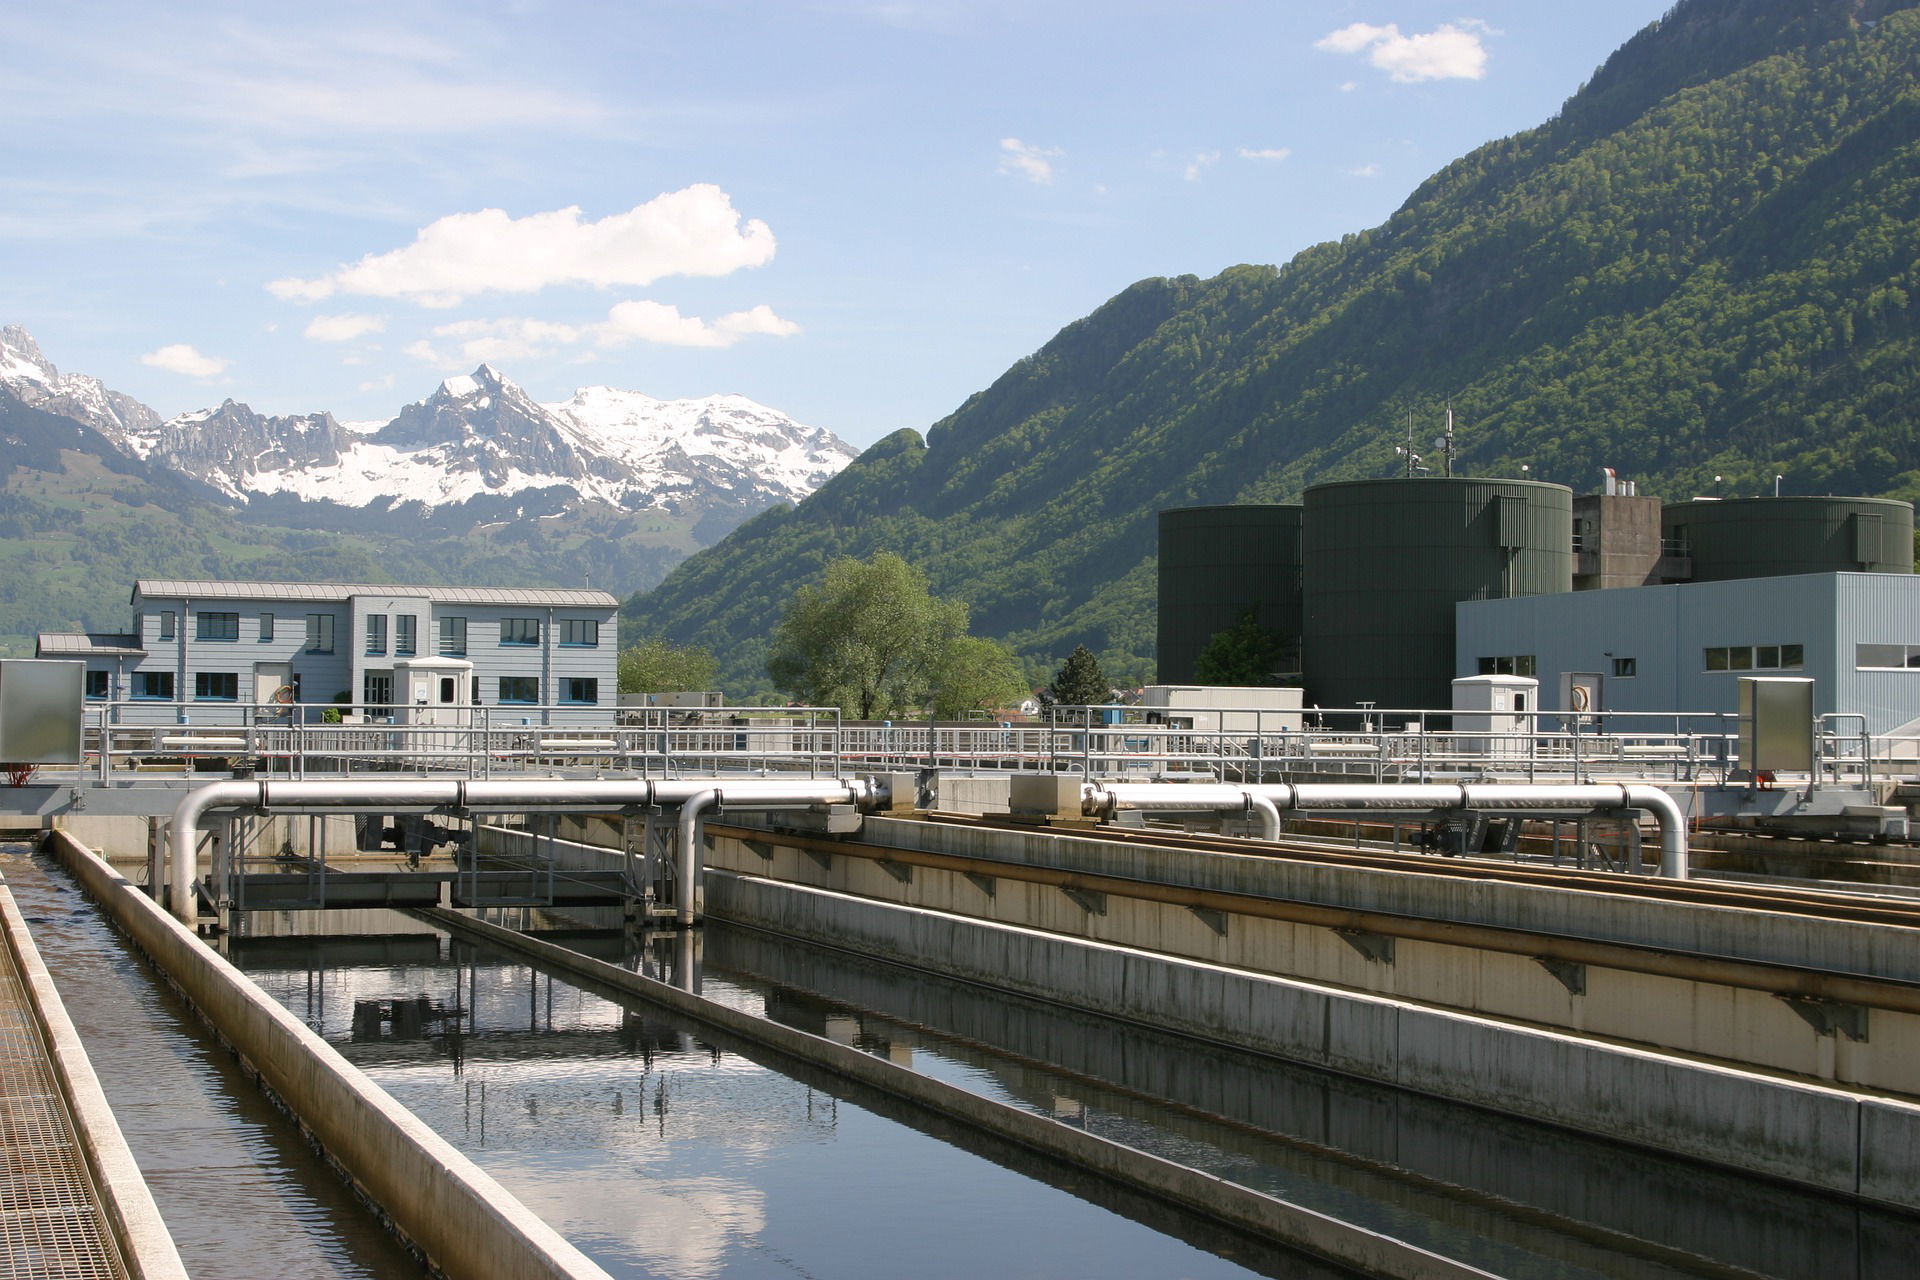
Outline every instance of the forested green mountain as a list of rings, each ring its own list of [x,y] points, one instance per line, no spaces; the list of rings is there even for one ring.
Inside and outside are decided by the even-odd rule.
[[[1410,410],[1430,438],[1450,397],[1460,428],[1462,474],[1530,475],[1592,491],[1605,465],[1670,498],[1701,492],[1766,493],[1782,473],[1786,492],[1920,495],[1920,280],[1920,15],[1913,0],[1682,0],[1665,19],[1632,38],[1546,125],[1484,146],[1431,177],[1384,225],[1308,249],[1281,267],[1235,266],[1214,277],[1142,280],[1063,332],[925,433],[893,434],[804,502],[764,513],[627,605],[631,628],[713,648],[729,688],[764,686],[764,644],[792,591],[837,555],[892,550],[925,570],[936,592],[971,602],[975,632],[1005,638],[1040,672],[1082,642],[1119,678],[1152,670],[1155,512],[1167,506],[1290,499],[1317,481],[1394,474]]]

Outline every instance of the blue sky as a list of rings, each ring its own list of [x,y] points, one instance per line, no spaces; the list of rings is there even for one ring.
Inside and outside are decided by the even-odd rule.
[[[382,419],[485,358],[545,401],[600,383],[672,398],[738,391],[864,446],[898,427],[927,428],[1057,331],[1137,279],[1284,261],[1308,245],[1382,222],[1429,173],[1481,143],[1543,122],[1623,40],[1666,10],[1670,0],[1440,4],[1387,0],[1150,3],[946,0],[324,5],[16,5],[0,53],[6,182],[0,196],[0,323],[23,323],[62,369],[90,373],[169,415],[235,397],[264,412]]]

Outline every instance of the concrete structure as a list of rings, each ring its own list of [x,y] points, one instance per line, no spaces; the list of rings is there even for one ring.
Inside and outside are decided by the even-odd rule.
[[[1303,690],[1295,688],[1249,687],[1161,684],[1144,687],[1138,704],[1148,722],[1199,733],[1226,732],[1299,732],[1303,726]]]
[[[1297,644],[1301,633],[1302,507],[1246,504],[1164,510],[1158,516],[1158,679],[1165,683],[1193,682],[1197,660],[1212,636],[1237,624],[1249,608],[1261,625]],[[1297,646],[1290,669],[1297,669]]]
[[[1855,572],[1665,585],[1517,599],[1465,601],[1456,606],[1458,676],[1479,675],[1491,662],[1524,659],[1546,690],[1560,689],[1568,673],[1600,673],[1600,691],[1593,712],[1736,712],[1740,675],[1803,675],[1815,680],[1815,714],[1859,713],[1869,732],[1884,733],[1920,717],[1920,575]]]
[[[1573,589],[1577,591],[1639,586],[1682,580],[1691,576],[1690,563],[1678,546],[1666,543],[1662,522],[1663,502],[1658,498],[1629,493],[1578,494],[1573,501],[1573,545],[1575,556]]]
[[[305,721],[334,703],[382,718],[413,702],[411,691],[395,681],[395,671],[437,655],[471,664],[458,702],[493,708],[526,708],[529,720],[550,721],[546,706],[593,709],[610,718],[617,691],[617,599],[598,590],[435,587],[374,584],[304,584],[142,579],[131,593],[135,628],[125,635],[46,633],[39,638],[38,656],[84,660],[89,701],[119,704],[120,723],[238,723],[243,705],[289,700],[305,707]]]
[[[1537,482],[1452,478],[1363,481],[1316,486],[1305,493],[1303,658],[1310,700],[1327,707],[1350,707],[1366,701],[1393,708],[1445,707],[1453,675],[1454,604],[1459,601],[1564,593],[1572,590],[1571,489]]]

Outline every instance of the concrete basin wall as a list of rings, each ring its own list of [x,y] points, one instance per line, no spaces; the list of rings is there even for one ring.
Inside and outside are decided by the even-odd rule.
[[[604,1280],[606,1274],[449,1143],[395,1101],[319,1037],[84,846],[62,832],[54,832],[49,844],[93,897],[165,973],[252,1070],[300,1119],[302,1124],[435,1267],[451,1277],[514,1280]]]
[[[713,915],[860,952],[1421,1092],[1905,1209],[1920,1209],[1920,1106],[1348,990],[1085,939],[716,870],[709,872],[708,907]]]

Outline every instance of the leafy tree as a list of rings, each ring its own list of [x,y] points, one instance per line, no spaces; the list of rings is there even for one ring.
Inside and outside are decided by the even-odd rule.
[[[777,629],[767,670],[774,682],[809,704],[842,706],[859,719],[869,719],[923,706],[943,654],[966,632],[967,605],[933,598],[923,574],[895,554],[882,552],[862,562],[845,556],[830,563],[820,586],[803,586],[794,594]]]
[[[1018,661],[1008,649],[992,640],[968,635],[953,637],[939,657],[933,675],[932,704],[935,715],[952,720],[973,711],[989,711],[1008,706],[1020,700],[1028,691]]]
[[[1056,704],[1072,706],[1105,704],[1111,699],[1111,685],[1094,654],[1083,645],[1078,645],[1072,652],[1054,677],[1051,689],[1053,700]]]
[[[620,652],[618,659],[618,684],[620,693],[646,693],[711,689],[718,669],[717,661],[711,652],[699,646],[676,645],[657,637],[652,637]]]
[[[1195,678],[1205,684],[1245,687],[1277,685],[1282,682],[1279,674],[1291,660],[1293,647],[1286,636],[1259,624],[1256,608],[1249,606],[1234,625],[1213,635],[1196,659]]]

